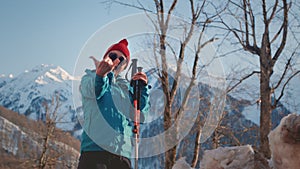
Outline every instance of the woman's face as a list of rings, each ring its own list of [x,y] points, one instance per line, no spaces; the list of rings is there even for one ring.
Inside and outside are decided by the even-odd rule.
[[[126,58],[124,54],[121,52],[117,50],[113,50],[109,52],[105,57],[106,58],[110,58],[113,62],[115,59],[119,59],[120,63],[115,67],[113,71],[115,72],[113,73],[117,75],[121,72],[126,69],[127,66],[129,62]]]

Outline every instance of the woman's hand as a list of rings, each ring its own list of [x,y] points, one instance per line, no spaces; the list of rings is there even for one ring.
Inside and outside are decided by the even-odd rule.
[[[134,81],[137,80],[141,80],[144,82],[142,83],[148,84],[148,80],[147,75],[143,72],[138,72],[132,77],[132,81],[133,79]]]
[[[93,59],[95,67],[96,67],[96,74],[100,76],[100,77],[104,77],[116,67],[119,63],[120,62],[119,59],[115,59],[113,62],[109,57],[105,57],[102,61],[97,60],[94,56],[90,56],[91,59]]]

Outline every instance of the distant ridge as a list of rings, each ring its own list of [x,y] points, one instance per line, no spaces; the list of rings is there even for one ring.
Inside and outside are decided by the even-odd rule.
[[[0,168],[24,168],[35,166],[40,156],[44,146],[43,138],[44,138],[47,130],[47,126],[43,123],[39,121],[30,120],[24,116],[0,106],[0,127],[1,143],[0,152],[1,156],[0,161]],[[78,140],[74,138],[70,135],[56,128],[52,137],[51,135],[48,149],[49,153],[49,157],[54,154],[58,155],[57,161],[52,165],[62,168],[65,168],[61,166],[63,165],[71,166],[71,168],[76,168],[79,155],[79,148],[80,144]]]
[[[81,131],[81,127],[76,116],[76,112],[73,104],[72,85],[72,81],[80,79],[72,76],[62,68],[58,66],[41,64],[30,70],[24,72],[13,78],[4,77],[0,77],[0,105],[4,107],[24,115],[29,118],[35,120],[45,120],[46,106],[50,109],[56,106],[54,104],[60,104],[57,112],[57,127],[65,131],[69,131],[73,135],[78,138],[79,138]]]

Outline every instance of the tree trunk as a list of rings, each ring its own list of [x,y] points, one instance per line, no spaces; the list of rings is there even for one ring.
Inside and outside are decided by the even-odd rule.
[[[260,113],[261,111],[260,120],[260,151],[264,154],[266,158],[270,158],[270,151],[269,146],[268,135],[271,130],[271,114],[272,110],[271,105],[271,94],[270,79],[272,72],[271,58],[270,47],[269,35],[268,31],[266,31],[263,36],[262,46],[260,56],[260,68],[261,72],[260,83],[260,96],[261,102]]]
[[[175,162],[176,158],[176,150],[177,146],[175,145],[174,147],[169,150],[165,152],[165,169],[171,169],[173,166]],[[166,131],[172,126],[171,103],[167,101],[167,103],[165,107],[164,114],[164,131]],[[169,144],[174,142],[176,137],[176,135],[171,135],[177,133],[169,133],[169,136],[167,133],[165,136],[165,146],[166,146]],[[164,147],[166,148],[168,147]]]
[[[260,124],[260,148],[261,152],[266,156],[264,157],[270,158],[270,151],[269,146],[268,135],[271,130],[271,102],[270,91],[269,82],[270,78],[263,78],[265,79],[260,81],[261,102],[261,106],[260,111],[261,109]]]
[[[173,165],[174,166],[176,158],[176,152],[177,146],[175,146],[169,150],[165,153],[165,159],[166,157],[165,164],[165,169],[172,169]]]
[[[201,149],[201,144],[200,140],[201,142],[202,126],[199,126],[199,129],[198,129],[195,141],[195,145],[194,150],[193,157],[191,165],[192,168],[195,168],[197,164],[199,157],[199,153]],[[200,115],[197,116],[200,117]]]

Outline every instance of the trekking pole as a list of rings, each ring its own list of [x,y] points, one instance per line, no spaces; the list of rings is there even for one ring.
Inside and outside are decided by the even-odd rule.
[[[135,169],[138,169],[138,159],[139,151],[138,153],[139,147],[138,148],[139,141],[140,123],[140,99],[141,93],[140,88],[142,84],[140,80],[134,80],[136,81],[131,81],[133,82],[132,87],[133,85],[133,96],[134,114],[134,125],[133,132],[135,136]],[[142,67],[137,67],[137,59],[132,59],[132,77],[138,72],[136,71],[140,72],[142,71]]]

